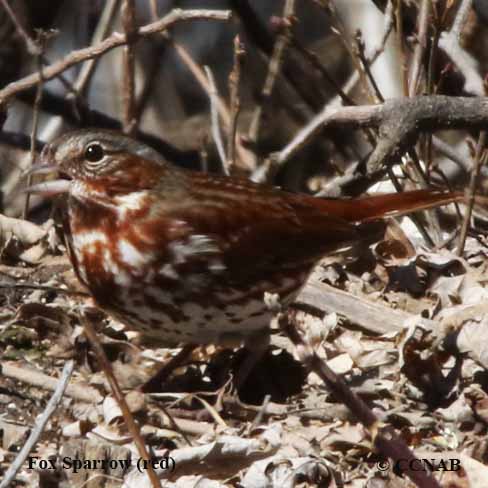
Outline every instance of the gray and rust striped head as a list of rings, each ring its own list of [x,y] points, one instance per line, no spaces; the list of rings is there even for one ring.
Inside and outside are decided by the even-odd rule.
[[[154,186],[169,166],[160,154],[148,146],[122,134],[116,132],[94,129],[96,130],[79,130],[66,133],[45,146],[40,155],[39,162],[31,172],[33,174],[57,172],[61,178],[29,187],[28,191],[41,194],[53,194],[69,192],[71,187],[70,180],[101,181],[106,189],[111,187],[119,192],[123,189],[129,190],[132,188],[136,190],[150,188]]]

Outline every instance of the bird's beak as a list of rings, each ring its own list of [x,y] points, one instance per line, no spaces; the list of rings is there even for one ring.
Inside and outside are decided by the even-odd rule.
[[[22,191],[25,192],[36,194],[48,197],[63,193],[69,192],[71,185],[71,179],[61,178],[38,183],[29,186]],[[57,173],[61,176],[58,166],[52,165],[47,165],[42,163],[35,165],[25,173],[26,178],[33,175],[46,174],[53,174]]]

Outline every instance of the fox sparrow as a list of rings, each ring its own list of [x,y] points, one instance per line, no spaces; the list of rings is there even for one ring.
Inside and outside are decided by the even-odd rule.
[[[139,331],[149,343],[179,344],[234,343],[244,341],[267,329],[271,314],[263,300],[264,292],[277,293],[283,306],[294,299],[317,261],[323,256],[360,240],[377,236],[384,223],[383,217],[415,211],[463,199],[461,194],[429,190],[380,195],[354,200],[333,200],[289,193],[241,179],[186,171],[173,166],[151,148],[121,134],[98,130],[70,132],[48,145],[42,152],[39,172],[56,170],[62,178],[32,186],[30,190],[42,194],[68,193],[65,229],[70,258],[77,276],[93,296],[98,306],[130,328]]]

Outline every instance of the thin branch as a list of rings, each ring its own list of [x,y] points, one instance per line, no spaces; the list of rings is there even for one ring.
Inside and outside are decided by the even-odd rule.
[[[252,422],[249,426],[247,430],[248,434],[254,431],[260,425],[262,421],[264,416],[265,416],[271,399],[271,395],[267,394],[263,400],[262,404],[256,416]]]
[[[81,117],[81,113],[88,110],[86,101],[83,97],[88,87],[95,69],[100,58],[96,58],[84,62],[74,82],[70,83],[62,74],[58,76],[67,91],[64,99],[69,102],[71,112],[79,124]],[[119,0],[110,0],[106,4],[91,40],[90,44],[93,45],[105,38],[112,22],[115,10],[119,5]],[[42,133],[43,138],[49,140],[54,136],[58,134],[66,120],[63,118],[55,117],[57,118],[50,118],[47,123],[43,128]],[[48,64],[47,60],[43,55],[43,60],[44,64]],[[24,162],[22,161],[20,166],[25,167]],[[40,103],[42,108],[43,101],[41,97]],[[29,192],[26,196],[30,198]]]
[[[487,133],[484,129],[480,134],[476,148],[474,162],[471,173],[466,209],[459,238],[457,253],[461,257],[464,251],[465,243],[471,219],[472,212],[475,200],[475,194],[482,165],[486,155],[485,151],[487,139]]]
[[[395,12],[396,26],[397,39],[400,53],[400,57],[402,80],[403,91],[405,96],[409,95],[408,94],[407,67],[406,55],[405,36],[403,30],[403,3],[401,0],[397,0]]]
[[[218,103],[219,97],[215,81],[212,73],[209,67],[205,66],[204,68],[206,73],[209,86],[209,94],[211,114],[211,125],[212,135],[221,161],[224,174],[229,175],[229,171],[227,165],[227,158],[226,156],[220,128],[218,110]]]
[[[10,378],[23,383],[34,386],[37,388],[54,391],[58,385],[58,381],[54,378],[30,367],[20,367],[9,362],[2,362],[0,365],[0,372],[3,377]],[[85,383],[75,383],[67,386],[65,395],[78,401],[93,404],[99,404],[104,398],[97,389]]]
[[[371,66],[368,62],[365,51],[365,45],[361,33],[358,29],[355,36],[355,52],[364,70],[364,73],[371,87],[371,91],[375,98],[377,102],[382,103],[384,102],[384,98],[375,79],[371,70]]]
[[[295,8],[295,0],[287,0],[284,7],[283,16],[281,20],[281,31],[273,46],[273,51],[270,60],[267,75],[263,87],[261,91],[259,103],[255,109],[249,130],[249,140],[256,142],[258,141],[262,116],[264,107],[268,102],[270,98],[279,73],[282,65],[286,49],[290,42],[291,19],[294,14]]]
[[[142,86],[138,93],[135,105],[136,128],[140,126],[140,122],[151,100],[151,96],[157,85],[155,85],[159,80],[158,76],[161,66],[159,62],[155,62],[150,64],[146,69],[145,75]],[[156,61],[162,58],[167,47],[166,39],[162,39],[158,42],[155,42],[154,49],[151,54]]]
[[[142,88],[140,90],[135,103],[135,110],[136,126],[138,127],[149,102],[152,93],[158,78],[158,74],[161,67],[159,62],[153,62],[145,72],[145,75]],[[163,33],[158,40],[154,42],[155,46],[152,56],[157,60],[161,59],[166,49],[168,44],[167,42],[169,37],[167,33]],[[150,11],[152,21],[157,21],[159,17],[158,12],[157,0],[150,0]],[[173,5],[174,1],[172,1],[168,7]]]
[[[378,45],[370,49],[367,49],[367,57],[366,64],[371,67],[384,51],[388,39],[394,27],[394,13],[392,0],[388,0],[384,15],[384,24],[382,37]],[[359,79],[359,74],[357,70],[355,70],[344,85],[343,92],[347,94],[355,87]],[[332,107],[338,105],[342,99],[339,95],[333,98],[328,105]]]
[[[236,160],[236,148],[237,126],[238,119],[240,112],[240,90],[241,68],[245,52],[238,35],[234,38],[234,57],[233,68],[229,76],[230,110],[230,126],[228,132],[228,136],[227,155],[228,159],[227,164],[228,168],[234,167]]]
[[[113,49],[127,44],[127,39],[125,34],[115,32],[98,44],[72,52],[63,59],[44,68],[43,75],[45,81],[50,80],[57,76],[71,67],[84,61],[98,57],[107,52]],[[230,19],[231,15],[230,11],[201,9],[189,10],[174,9],[167,15],[163,18],[157,21],[138,28],[137,33],[139,37],[146,37],[167,30],[176,23],[184,21],[199,20],[215,20],[226,21]],[[39,83],[40,79],[39,73],[34,73],[9,84],[4,88],[0,90],[0,105],[4,105],[10,98],[20,92],[35,86]]]
[[[149,461],[151,458],[141,435],[139,426],[135,421],[126,401],[125,397],[114,375],[111,363],[110,363],[100,342],[90,319],[85,312],[82,311],[79,316],[84,327],[84,332],[89,341],[104,372],[113,394],[122,413],[128,429],[137,448],[138,452],[142,459]],[[151,463],[148,462],[146,472],[153,488],[161,488],[160,482]]]
[[[134,0],[124,0],[121,13],[124,32],[127,40],[127,44],[124,48],[123,55],[122,98],[123,106],[123,132],[132,136],[136,128],[137,119],[136,117],[135,94],[135,62],[134,45],[137,40],[137,28],[135,16],[135,4]]]
[[[14,24],[18,33],[25,43],[30,54],[34,56],[39,56],[43,64],[49,64],[49,60],[45,56],[43,52],[43,47],[32,38],[23,27],[22,23],[10,7],[7,0],[0,0],[4,8]],[[68,80],[63,76],[59,74],[59,80],[63,85],[72,95],[76,95],[76,90]],[[46,31],[42,36],[46,37],[49,35]]]
[[[354,48],[354,44],[345,26],[343,21],[336,8],[335,1],[332,1],[327,4],[328,10],[332,13],[335,23],[335,28],[340,35],[340,39],[348,52],[358,77],[358,79],[363,87],[371,103],[375,103],[375,97],[371,86],[368,82],[368,78],[363,65],[358,55],[358,50]]]
[[[210,96],[211,87],[208,79],[204,71],[193,59],[186,48],[169,37],[168,40],[174,48],[177,53],[205,92]],[[228,109],[224,101],[219,97],[215,100],[216,104],[216,107],[224,125],[227,129],[230,123],[230,117]]]
[[[421,63],[422,63],[427,45],[427,37],[429,21],[429,17],[431,8],[431,0],[422,0],[418,17],[418,26],[417,43],[414,51],[413,60],[411,66],[411,72],[408,84],[408,94],[410,97],[414,96],[417,92],[420,76]]]
[[[412,164],[405,165],[406,174],[414,181],[419,188],[427,189],[430,185],[428,178],[415,149],[413,146],[407,149],[407,154]],[[442,241],[441,227],[436,212],[428,212],[425,214],[426,220],[434,234],[434,238],[433,239],[429,236],[421,223],[414,220],[415,223],[426,239],[426,241],[430,247],[433,247],[435,243],[438,243]]]
[[[301,54],[321,75],[324,79],[333,89],[342,100],[343,104],[348,105],[355,105],[354,101],[351,99],[329,73],[319,56],[301,43],[297,36],[293,33],[291,33],[290,46]]]
[[[12,21],[19,35],[23,39],[29,53],[34,56],[40,56],[42,53],[42,48],[31,37],[24,28],[21,21],[19,20],[17,16],[11,8],[7,0],[0,0],[3,7]]]
[[[201,67],[194,61],[186,49],[181,44],[174,42],[170,37],[169,40],[182,60],[191,72],[204,91],[210,96],[211,87],[205,74]],[[229,110],[225,102],[218,96],[215,100],[219,115],[226,131],[228,133],[231,121],[230,118]],[[243,163],[244,167],[249,168],[253,168],[253,163],[237,138],[236,139],[236,147],[239,157],[239,161]]]
[[[433,136],[432,141],[434,147],[441,154],[453,162],[465,173],[469,172],[469,167],[463,157],[452,147],[444,141],[437,136]]]
[[[44,81],[43,76],[42,55],[42,51],[38,54],[36,56],[40,80],[37,86],[36,95],[33,109],[32,124],[30,143],[30,156],[29,167],[32,167],[35,161],[36,153],[36,143],[38,128],[40,108],[42,97],[43,87]],[[30,197],[30,193],[26,193],[25,198],[22,218],[26,219],[28,214]],[[28,175],[27,186],[30,186],[32,182],[32,175]]]
[[[379,55],[383,53],[388,39],[393,29],[394,23],[394,15],[393,2],[392,0],[388,0],[388,2],[384,12],[384,24],[382,37],[378,45],[374,48],[368,54],[368,64],[372,65]]]
[[[479,65],[476,59],[461,47],[460,42],[460,37],[472,4],[472,0],[462,0],[451,29],[449,32],[443,32],[439,40],[439,45],[452,60],[463,75],[465,79],[464,90],[469,93],[480,96],[485,94],[483,81],[479,73]]]
[[[455,36],[459,43],[461,39],[462,30],[467,20],[469,12],[472,6],[472,0],[462,0],[462,2],[458,9],[458,11],[454,20],[450,33]]]
[[[158,9],[158,0],[149,0],[150,6],[150,10],[152,18],[155,19],[159,18]]]
[[[300,111],[307,113],[309,108],[316,110],[325,102],[327,97],[326,93],[322,88],[322,83],[317,78],[312,70],[305,70],[299,60],[290,55],[282,67],[282,73],[288,87],[292,87],[294,92],[306,103],[308,109]],[[275,43],[275,37],[257,14],[248,0],[229,0],[232,9],[238,16],[244,30],[250,41],[263,53],[268,57],[272,56]],[[310,86],[314,86],[317,90],[311,90]],[[300,120],[304,120],[302,116]]]
[[[67,386],[74,368],[74,361],[72,360],[66,362],[56,389],[49,401],[42,415],[37,419],[36,423],[23,447],[12,464],[7,471],[3,480],[0,484],[0,488],[7,488],[14,479],[17,473],[22,467],[31,451],[34,447],[44,430],[49,419],[59,405]]]
[[[286,147],[278,154],[271,155],[252,173],[251,180],[257,182],[262,182],[271,180],[278,166],[283,164],[295,154],[295,149],[282,159],[287,150],[293,147],[298,151],[302,146],[300,142],[301,137],[304,136],[308,129],[313,127],[317,118],[329,108],[340,106],[341,102],[345,101],[344,95],[350,92],[357,84],[360,76],[358,70],[355,70],[344,85],[342,91],[330,101],[326,105],[320,113],[311,119],[308,123]],[[365,61],[365,65],[370,66],[375,62],[385,49],[386,43],[393,29],[394,23],[394,13],[392,0],[388,0],[384,16],[384,26],[381,40],[378,45],[369,50]],[[317,131],[313,137],[319,134],[321,129],[316,127]],[[241,3],[247,6],[247,1],[239,2],[235,1],[234,3]],[[319,3],[323,8],[330,5]],[[295,45],[296,48],[303,54],[299,46]],[[371,139],[367,133],[368,139]],[[318,69],[314,63],[312,64]],[[315,132],[314,128],[311,132]],[[322,70],[319,70],[323,75]],[[298,142],[298,145],[294,145]]]
[[[118,9],[120,4],[120,0],[108,0],[105,5],[95,30],[90,44],[93,45],[97,44],[106,37],[114,18],[115,13]],[[86,91],[88,87],[97,64],[100,58],[96,56],[95,58],[87,60],[83,65],[73,86],[78,95],[83,95]]]
[[[435,244],[429,233],[427,231],[423,222],[418,218],[418,214],[415,213],[408,216],[416,226],[418,230],[422,236],[425,242],[429,247],[433,247]],[[388,171],[389,178],[394,187],[397,192],[403,191],[403,188],[399,181],[392,168],[389,168]],[[434,212],[424,212],[426,219],[430,219],[430,215]],[[405,168],[403,165],[402,169],[405,173]]]

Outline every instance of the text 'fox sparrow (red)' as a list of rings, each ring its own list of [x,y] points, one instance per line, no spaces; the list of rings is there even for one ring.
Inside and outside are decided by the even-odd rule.
[[[170,165],[155,150],[121,134],[97,130],[70,132],[46,146],[41,155],[42,162],[57,170],[64,179],[34,185],[31,190],[45,194],[68,193],[65,229],[70,258],[79,279],[91,293],[100,307],[130,328],[141,332],[146,340],[167,344],[188,343],[195,344],[240,342],[267,328],[271,315],[263,300],[265,292],[277,294],[284,306],[294,299],[317,261],[325,255],[345,247],[355,241],[377,235],[383,217],[415,211],[463,199],[461,194],[426,190],[369,197],[358,200],[327,200],[289,193],[241,179],[186,171]]]

